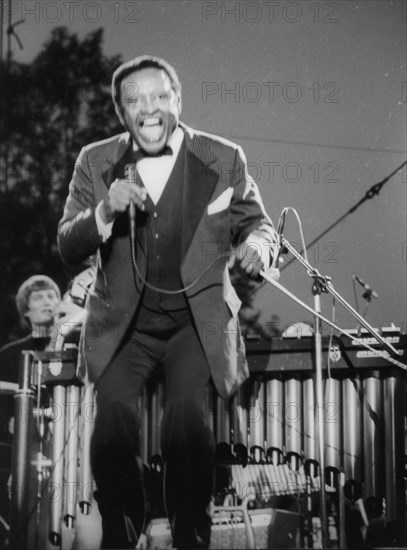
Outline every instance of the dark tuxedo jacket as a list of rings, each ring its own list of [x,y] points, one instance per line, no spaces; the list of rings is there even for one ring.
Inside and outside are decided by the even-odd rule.
[[[186,149],[182,203],[182,229],[181,240],[182,260],[180,272],[183,285],[187,286],[204,274],[186,294],[198,333],[207,357],[213,379],[219,393],[224,397],[231,395],[248,376],[248,371],[238,318],[240,302],[229,279],[227,252],[254,234],[271,244],[276,240],[273,226],[265,211],[256,185],[248,175],[244,155],[240,147],[224,139],[193,130],[180,122],[183,129]],[[104,244],[98,232],[95,216],[95,208],[102,199],[106,199],[110,185],[117,178],[123,178],[125,154],[131,146],[131,139],[127,132],[83,148],[76,163],[63,216],[58,227],[58,243],[62,259],[69,264],[79,263],[97,252],[97,272],[94,288],[87,300],[87,317],[83,327],[80,350],[80,374],[86,374],[91,382],[97,379],[109,363],[135,313],[140,296],[133,274],[127,218],[127,213],[119,215],[114,223],[111,237]],[[138,260],[138,267],[142,276],[146,275],[146,258],[142,256]]]

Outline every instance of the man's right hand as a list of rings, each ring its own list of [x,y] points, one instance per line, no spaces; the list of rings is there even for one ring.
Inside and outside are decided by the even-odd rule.
[[[113,221],[119,213],[124,212],[129,206],[132,201],[139,209],[143,210],[145,209],[144,202],[147,196],[147,192],[145,188],[137,185],[124,179],[116,179],[112,184],[109,190],[108,198],[104,200],[100,212],[103,222],[107,224]]]

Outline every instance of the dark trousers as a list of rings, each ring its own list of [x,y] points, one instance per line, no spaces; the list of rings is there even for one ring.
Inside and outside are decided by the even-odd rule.
[[[97,499],[102,518],[103,532],[103,548],[129,547],[124,523],[123,513],[130,519],[138,536],[143,528],[145,508],[143,482],[143,466],[139,457],[140,449],[139,433],[141,422],[141,412],[139,408],[139,397],[147,381],[156,373],[162,371],[165,383],[165,395],[164,414],[161,427],[161,447],[164,464],[164,501],[171,527],[174,546],[178,548],[208,547],[210,535],[210,518],[208,512],[213,486],[215,443],[212,434],[204,420],[203,399],[210,377],[207,361],[188,312],[184,311],[174,319],[154,315],[141,316],[112,361],[96,384],[97,415],[91,448],[92,469],[97,487]]]

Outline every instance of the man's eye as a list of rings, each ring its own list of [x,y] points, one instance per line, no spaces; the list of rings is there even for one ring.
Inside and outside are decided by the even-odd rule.
[[[136,104],[140,102],[140,98],[134,97],[128,97],[130,98],[126,98],[125,102],[128,104]]]

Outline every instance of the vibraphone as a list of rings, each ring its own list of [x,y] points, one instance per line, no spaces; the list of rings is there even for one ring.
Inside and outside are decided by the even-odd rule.
[[[228,403],[221,399],[213,388],[209,388],[202,412],[215,435],[218,463],[227,468],[230,476],[224,490],[240,501],[247,501],[253,507],[270,506],[276,496],[299,495],[311,496],[318,493],[321,481],[316,452],[316,407],[314,385],[314,347],[312,338],[247,341],[246,346],[251,377]],[[62,538],[63,526],[74,528],[77,502],[85,513],[92,502],[92,481],[89,465],[89,444],[94,415],[92,398],[75,379],[76,349],[51,355],[44,352],[27,355],[19,392],[16,396],[16,410],[22,427],[16,437],[18,452],[14,453],[12,500],[12,540],[19,541],[15,548],[35,548],[31,539],[47,541],[51,546],[65,548]],[[347,499],[357,501],[361,496],[384,500],[387,520],[404,521],[405,506],[404,462],[405,456],[406,373],[354,343],[351,338],[339,337],[330,345],[328,338],[323,338],[323,363],[329,360],[331,375],[324,382],[325,471],[322,477],[328,491],[336,492],[344,486],[348,488]],[[163,415],[164,385],[159,381],[153,388],[147,388],[141,403],[144,413],[142,427],[142,458],[147,468],[160,469],[160,423]],[[39,534],[40,514],[35,508],[42,496],[41,484],[48,494],[48,508],[46,526]],[[406,362],[407,335],[388,333],[386,337],[403,353],[399,360]],[[51,398],[51,405],[39,396],[39,386],[47,388]]]
[[[321,486],[317,449],[317,409],[314,374],[314,343],[311,337],[296,339],[253,340],[246,342],[247,354],[251,377],[228,403],[221,399],[213,388],[209,388],[203,413],[215,436],[218,463],[228,467],[229,477],[225,494],[231,493],[240,501],[245,500],[254,508],[273,506],[285,496],[292,495],[307,506],[298,507],[303,514],[313,516],[319,500],[314,498]],[[328,505],[336,504],[334,515],[345,514],[345,505],[355,505],[361,511],[361,521],[367,523],[371,519],[363,506],[363,500],[378,509],[383,505],[386,521],[404,524],[406,505],[405,465],[406,449],[405,440],[407,399],[406,372],[358,344],[350,337],[341,336],[333,339],[323,338],[323,365],[329,364],[330,376],[325,368],[323,412],[325,451],[322,478],[329,496]],[[159,454],[159,442],[155,428],[160,423],[164,390],[159,384],[144,400],[145,412],[143,430],[143,458],[146,464]],[[384,328],[381,334],[401,352],[399,360],[407,364],[407,336]],[[345,527],[337,521],[337,536],[346,541]],[[304,544],[312,548],[312,526],[308,525],[308,539]],[[368,344],[375,346],[369,335],[361,335]]]
[[[330,483],[338,472],[343,472],[347,481],[354,481],[363,486],[363,498],[376,497],[386,500],[386,514],[389,519],[402,519],[405,507],[404,470],[405,446],[406,388],[406,371],[394,367],[391,363],[356,344],[351,337],[335,338],[330,347],[328,337],[323,342],[323,360],[326,365],[329,359],[331,375],[324,382],[325,481]],[[315,419],[316,405],[314,395],[313,357],[314,351],[312,338],[304,338],[297,340],[276,340],[269,342],[253,342],[248,345],[248,358],[252,376],[249,382],[249,420],[247,440],[248,446],[259,445],[264,436],[264,451],[271,456],[273,463],[285,457],[285,462],[293,464],[296,470],[300,464],[317,461],[315,439]],[[401,351],[400,361],[406,363],[407,336],[384,331],[383,335]],[[266,414],[259,413],[252,428],[250,420],[257,417],[250,413],[253,408]],[[372,344],[371,337],[365,336],[367,343]]]

